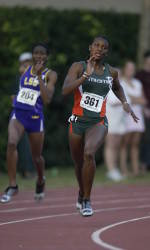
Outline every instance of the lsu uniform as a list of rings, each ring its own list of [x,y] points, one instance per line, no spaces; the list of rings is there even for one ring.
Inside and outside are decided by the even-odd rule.
[[[40,93],[40,87],[38,77],[32,73],[32,66],[29,66],[29,67],[21,77],[20,80],[19,90],[13,101],[13,110],[11,114],[11,119],[17,119],[24,127],[26,131],[30,133],[35,132],[42,132],[44,129],[44,123],[43,106],[43,102]],[[46,68],[42,73],[42,79],[44,82],[46,86],[47,83],[47,75],[50,70]]]
[[[70,125],[69,130],[71,134],[72,132],[76,134],[83,135],[87,129],[88,129],[94,125],[99,123],[100,124],[104,124],[107,128],[108,126],[108,122],[106,116],[105,117],[106,111],[106,102],[108,93],[112,86],[113,79],[110,72],[108,64],[104,64],[104,73],[101,75],[97,75],[94,71],[92,74],[89,78],[84,80],[83,84],[82,84],[77,88],[74,91],[74,103],[72,112],[72,116],[69,119]],[[86,69],[86,62],[80,62],[83,66],[83,73]]]

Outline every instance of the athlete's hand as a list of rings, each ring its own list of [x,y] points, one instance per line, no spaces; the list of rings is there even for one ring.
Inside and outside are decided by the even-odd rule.
[[[132,116],[133,119],[136,123],[140,120],[139,119],[135,114],[128,103],[126,102],[124,102],[123,105],[123,109]]]
[[[87,61],[87,65],[86,72],[88,76],[89,74],[89,76],[93,73],[94,69],[95,61],[95,56],[91,56]]]
[[[39,61],[35,64],[34,68],[36,75],[41,76],[42,70],[43,72],[44,66],[43,67],[44,63],[43,61]]]

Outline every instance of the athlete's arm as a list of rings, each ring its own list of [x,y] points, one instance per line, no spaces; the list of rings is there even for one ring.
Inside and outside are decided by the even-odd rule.
[[[46,86],[42,79],[41,75],[39,76],[38,77],[40,85],[40,90],[42,99],[44,104],[48,104],[50,103],[54,93],[56,81],[57,81],[57,74],[56,72],[51,70],[48,74],[47,79],[47,84]]]
[[[121,102],[123,106],[123,108],[126,112],[131,114],[132,117],[135,122],[138,122],[139,119],[132,110],[130,106],[127,101],[126,96],[125,96],[123,88],[120,83],[118,78],[118,74],[117,70],[113,69],[115,68],[110,67],[110,71],[113,78],[112,90],[117,97]]]
[[[41,97],[43,101],[44,104],[49,104],[52,98],[54,92],[55,86],[55,84],[57,80],[57,75],[55,71],[51,71],[48,73],[47,80],[47,85],[45,85],[45,83],[42,78],[42,72],[44,68],[44,61],[40,61],[42,62],[38,62],[34,67],[36,73],[38,77],[40,88]]]
[[[76,88],[82,84],[85,80],[87,78],[91,75],[94,69],[93,65],[95,64],[95,58],[96,57],[92,56],[87,60],[87,65],[86,70],[87,71],[83,72],[83,65],[80,63],[79,62],[73,63],[69,70],[64,82],[62,90],[62,94],[65,95],[70,94]]]
[[[62,93],[63,95],[67,95],[71,93],[72,91],[73,93],[73,90],[79,86],[85,81],[86,78],[83,73],[82,75],[83,69],[83,67],[81,63],[77,62],[75,63],[73,63],[69,70],[65,79],[64,82],[62,89]]]

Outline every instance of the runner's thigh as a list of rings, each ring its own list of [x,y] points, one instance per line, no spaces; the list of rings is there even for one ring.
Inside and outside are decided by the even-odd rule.
[[[22,124],[16,119],[12,119],[9,121],[8,130],[8,142],[11,143],[15,143],[17,145],[24,132],[24,128]]]
[[[69,135],[69,142],[72,158],[75,162],[79,163],[83,160],[83,156],[84,146],[83,136],[72,133],[70,134]]]
[[[96,152],[99,147],[100,147],[103,142],[105,137],[107,134],[108,129],[103,125],[99,124],[95,124],[95,125],[91,127],[91,128],[86,131],[85,136],[85,150],[89,149],[93,151],[94,152]]]

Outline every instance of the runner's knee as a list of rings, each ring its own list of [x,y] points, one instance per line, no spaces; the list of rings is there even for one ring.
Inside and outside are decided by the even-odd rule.
[[[95,157],[95,152],[90,148],[85,148],[84,153],[84,161],[88,161],[89,162],[94,161]]]

